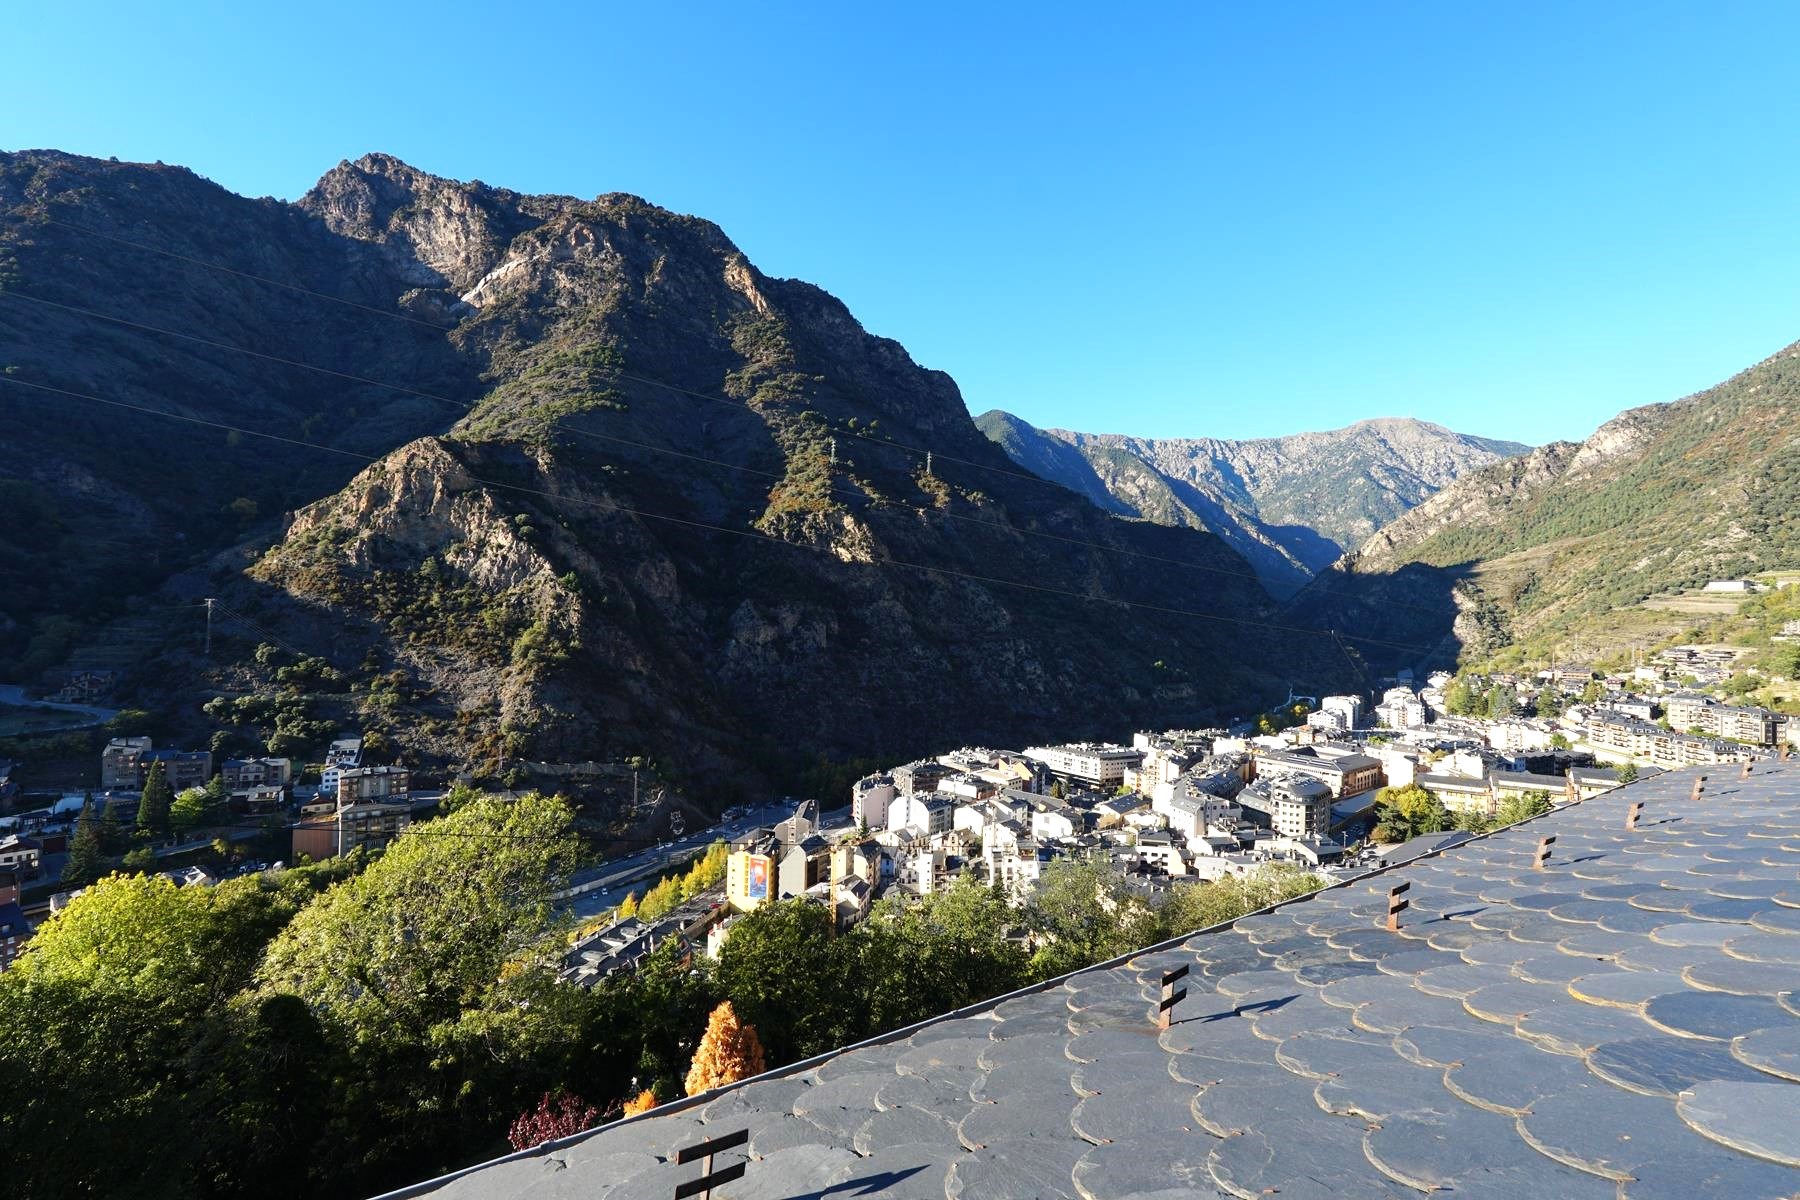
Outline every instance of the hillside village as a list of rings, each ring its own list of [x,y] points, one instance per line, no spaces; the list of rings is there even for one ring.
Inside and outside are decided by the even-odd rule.
[[[633,916],[585,934],[567,958],[564,979],[587,984],[636,962],[669,939],[687,940],[716,957],[735,917],[777,899],[804,897],[833,909],[842,928],[862,920],[882,895],[931,897],[968,875],[1022,903],[1049,863],[1061,857],[1102,862],[1148,894],[1175,884],[1245,876],[1276,864],[1341,879],[1418,852],[1410,833],[1433,845],[1578,801],[1663,770],[1784,758],[1800,739],[1800,722],[1766,708],[1728,704],[1699,689],[1724,683],[1738,652],[1726,648],[1674,647],[1629,672],[1555,671],[1463,677],[1435,672],[1420,686],[1398,681],[1374,699],[1343,694],[1289,707],[1290,727],[1261,733],[1270,717],[1224,729],[1139,731],[1125,744],[1076,743],[1009,750],[969,747],[902,764],[857,781],[835,837],[810,801],[789,819],[738,838],[719,881],[655,921]]]

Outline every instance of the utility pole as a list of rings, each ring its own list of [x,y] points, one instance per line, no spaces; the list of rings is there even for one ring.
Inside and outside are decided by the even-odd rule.
[[[927,476],[933,475],[932,452],[928,449],[926,463],[926,472]]]
[[[205,610],[205,634],[203,656],[210,658],[211,637],[215,599],[207,596],[204,600]]]
[[[837,453],[836,438],[830,438],[830,450],[829,454],[830,460],[830,464],[834,467],[837,463]]]

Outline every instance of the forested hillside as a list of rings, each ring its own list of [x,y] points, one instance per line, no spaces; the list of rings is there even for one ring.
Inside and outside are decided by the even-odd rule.
[[[1575,642],[1597,645],[1609,615],[1657,594],[1759,571],[1800,565],[1800,439],[1794,420],[1800,408],[1800,349],[1791,346],[1714,388],[1679,401],[1632,410],[1609,422],[1582,444],[1556,443],[1464,478],[1388,526],[1296,598],[1295,617],[1364,628],[1398,640],[1438,642],[1447,654],[1486,654],[1513,643],[1542,659]],[[1441,597],[1455,604],[1436,615],[1413,605]]]

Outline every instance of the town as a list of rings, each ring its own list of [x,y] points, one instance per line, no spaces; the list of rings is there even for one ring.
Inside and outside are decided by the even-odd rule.
[[[818,798],[722,813],[721,823],[656,850],[582,871],[561,900],[575,929],[561,978],[582,986],[633,966],[671,939],[716,957],[736,917],[772,900],[801,897],[832,909],[841,928],[858,923],[882,896],[929,897],[968,877],[1022,904],[1054,859],[1101,863],[1148,896],[1175,885],[1247,875],[1274,864],[1340,879],[1404,856],[1413,840],[1466,837],[1662,770],[1785,756],[1800,737],[1800,722],[1770,709],[1722,701],[1738,653],[1725,646],[1674,646],[1625,671],[1557,670],[1395,679],[1377,696],[1300,697],[1228,728],[1134,732],[1127,744],[1070,743],[1010,750],[966,747],[895,766],[855,782],[841,810]],[[275,756],[216,759],[208,750],[161,747],[130,733],[108,739],[99,756],[99,792],[72,792],[32,807],[13,778],[17,764],[0,761],[0,970],[23,950],[35,925],[61,909],[116,856],[121,870],[163,873],[181,886],[208,886],[223,877],[379,849],[437,809],[445,793],[403,766],[366,762],[361,736],[333,738],[316,764]]]

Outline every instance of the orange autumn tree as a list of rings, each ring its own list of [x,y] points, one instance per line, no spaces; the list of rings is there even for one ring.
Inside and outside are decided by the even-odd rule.
[[[639,1115],[652,1109],[657,1106],[657,1100],[653,1090],[645,1089],[634,1098],[625,1102],[623,1106],[623,1115],[627,1117]]]
[[[687,1093],[693,1095],[762,1073],[765,1069],[764,1052],[754,1027],[740,1021],[729,1000],[720,1003],[711,1013],[706,1031],[697,1048],[685,1081]]]

